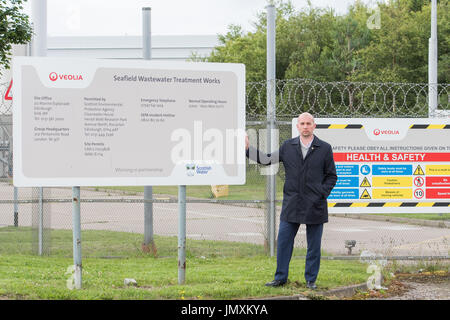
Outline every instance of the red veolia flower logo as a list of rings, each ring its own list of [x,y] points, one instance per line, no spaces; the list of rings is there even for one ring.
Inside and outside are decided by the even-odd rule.
[[[58,78],[57,74],[55,72],[51,72],[49,75],[49,77],[51,81],[56,81]]]

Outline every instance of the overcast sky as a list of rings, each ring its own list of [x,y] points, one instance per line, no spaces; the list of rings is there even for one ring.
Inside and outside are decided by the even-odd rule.
[[[265,10],[267,0],[154,0],[150,1],[138,0],[47,0],[48,18],[48,36],[85,36],[89,35],[106,36],[141,35],[142,7],[151,7],[152,35],[221,34],[226,33],[228,24],[240,24],[246,31],[252,31],[251,22],[255,21],[257,13]],[[353,4],[355,0],[312,0],[314,7],[333,7],[337,13],[345,13],[349,5]],[[307,0],[291,0],[297,10],[307,7]],[[26,12],[31,15],[31,6],[28,2]],[[375,0],[365,0],[367,4]]]

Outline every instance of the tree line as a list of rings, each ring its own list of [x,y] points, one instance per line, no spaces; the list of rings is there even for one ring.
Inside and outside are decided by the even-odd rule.
[[[344,81],[422,83],[428,83],[428,40],[430,36],[431,4],[429,0],[390,0],[386,2],[380,2],[374,7],[357,0],[350,6],[345,14],[339,15],[331,8],[315,8],[309,0],[307,8],[296,11],[290,1],[277,0],[276,5],[277,10],[276,25],[276,79],[291,79],[298,78],[313,79],[317,81]],[[227,34],[219,35],[220,44],[206,57],[193,56],[193,60],[213,62],[228,62],[245,63],[247,72],[247,82],[264,81],[266,77],[266,12],[260,12],[253,23],[255,31],[245,33],[240,25],[229,25]],[[448,84],[450,75],[450,8],[449,1],[439,1],[437,9],[438,15],[438,82]]]
[[[308,111],[316,115],[393,117],[398,116],[428,116],[428,40],[430,36],[431,4],[429,0],[390,0],[371,6],[357,0],[348,8],[346,13],[340,15],[330,8],[314,8],[310,0],[306,9],[296,11],[290,1],[277,0],[275,4],[277,9],[276,24],[276,47],[277,113],[281,116],[295,115],[299,111]],[[230,25],[226,34],[219,35],[220,44],[207,57],[193,56],[193,61],[245,63],[246,70],[247,92],[247,115],[265,115],[266,94],[264,84],[266,77],[266,11],[259,13],[253,23],[254,31],[245,33],[240,25]],[[450,18],[449,1],[439,1],[437,9],[438,15],[438,56],[439,108],[448,109],[448,85],[450,74]]]

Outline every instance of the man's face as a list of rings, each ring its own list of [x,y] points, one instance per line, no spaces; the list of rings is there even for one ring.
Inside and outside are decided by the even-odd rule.
[[[312,136],[316,125],[314,122],[312,117],[307,115],[303,115],[298,118],[297,127],[298,130],[300,135],[305,138],[308,138]]]

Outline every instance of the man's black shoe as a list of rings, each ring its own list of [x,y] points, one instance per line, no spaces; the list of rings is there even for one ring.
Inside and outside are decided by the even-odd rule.
[[[265,286],[273,287],[277,287],[282,286],[287,283],[279,280],[273,280],[273,281],[266,283]]]
[[[307,288],[308,288],[312,290],[316,290],[317,288],[316,284],[314,283],[316,282],[309,281],[308,280],[306,284]]]

